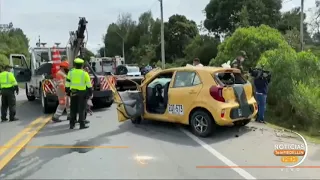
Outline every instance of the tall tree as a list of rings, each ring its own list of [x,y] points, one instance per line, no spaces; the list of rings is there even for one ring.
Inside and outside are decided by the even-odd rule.
[[[232,0],[211,0],[205,9],[206,19],[203,23],[208,30],[217,34],[226,33],[228,34],[234,32],[237,27],[239,22],[240,22],[242,13],[239,13],[244,10],[243,7],[246,7],[247,12],[248,16],[248,21],[250,26],[258,26],[264,24],[274,27],[279,20],[281,15],[280,10],[282,7],[282,0],[236,0],[238,1]]]
[[[130,35],[134,30],[136,26],[136,24],[132,19],[131,14],[127,13],[122,13],[124,14],[120,14],[118,18],[117,23],[113,23],[108,26],[107,32],[105,36],[104,37],[104,41],[106,49],[106,55],[109,56],[121,55],[122,57],[122,43],[124,43],[125,58],[127,62],[130,62],[131,56],[132,56],[131,49],[132,46],[135,45],[136,41],[132,39]]]
[[[297,30],[300,32],[300,16],[301,10],[300,12],[300,7],[296,7],[298,8],[294,8],[289,11],[282,13],[281,18],[277,25],[277,28],[281,33],[286,34],[287,31],[294,32]],[[304,38],[305,42],[310,43],[312,41],[309,33],[308,32],[308,24],[306,23],[304,23],[304,30],[303,28],[304,34]],[[306,14],[304,14],[304,19],[306,18]],[[300,35],[299,36],[300,38]]]
[[[14,28],[8,31],[0,31],[0,66],[2,66],[4,64],[8,64],[9,62],[8,58],[10,54],[23,54],[27,57],[29,57],[29,51],[28,53],[29,45],[29,41],[28,39],[21,29],[17,28]]]
[[[184,51],[185,51],[186,57],[185,57],[187,62],[190,63],[191,63],[194,58],[199,58],[202,64],[207,65],[208,65],[211,59],[216,57],[218,50],[217,48],[220,42],[219,40],[213,37],[206,35],[197,35],[196,37],[192,39],[192,40],[186,47]]]
[[[169,62],[173,59],[179,58],[183,58],[185,56],[184,51],[185,47],[188,45],[192,38],[199,34],[198,30],[197,25],[194,21],[190,20],[188,20],[185,16],[176,14],[170,17],[168,22],[164,24],[166,25],[165,29],[166,51],[166,55],[168,58]]]

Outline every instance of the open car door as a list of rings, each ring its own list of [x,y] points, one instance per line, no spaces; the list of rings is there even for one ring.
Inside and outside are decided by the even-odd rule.
[[[30,67],[29,67],[25,56],[21,54],[10,54],[10,64],[13,68],[13,72],[17,82],[19,83],[28,82],[32,79],[31,78],[32,75]]]
[[[137,86],[138,90],[134,91],[130,91],[118,92],[114,84],[108,81],[110,87],[113,92],[114,96],[114,101],[117,105],[117,107],[118,121],[121,122],[125,121],[129,119],[135,119],[135,118],[143,116],[144,112],[144,104],[143,95],[141,89]]]

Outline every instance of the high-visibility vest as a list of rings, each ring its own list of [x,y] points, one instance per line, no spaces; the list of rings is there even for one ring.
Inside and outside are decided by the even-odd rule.
[[[15,78],[13,73],[12,72],[4,71],[0,73],[0,87],[3,88],[10,88],[17,85],[17,82]]]
[[[86,90],[86,88],[90,88],[92,87],[90,78],[89,74],[82,69],[75,69],[71,71],[70,71],[67,76],[66,87],[69,87],[70,89],[79,90]]]
[[[61,70],[59,70],[56,74],[55,80],[57,89],[57,95],[60,96],[64,96],[65,94],[65,87],[66,79],[67,75]]]

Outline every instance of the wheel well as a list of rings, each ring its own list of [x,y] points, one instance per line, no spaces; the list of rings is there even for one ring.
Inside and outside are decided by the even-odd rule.
[[[190,123],[191,117],[194,112],[200,110],[205,112],[209,114],[208,115],[214,120],[215,123],[215,121],[212,115],[206,108],[200,107],[196,107],[194,108],[193,108],[189,114],[189,125]]]

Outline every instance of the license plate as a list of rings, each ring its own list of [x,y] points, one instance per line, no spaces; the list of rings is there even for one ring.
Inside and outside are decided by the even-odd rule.
[[[240,109],[238,109],[238,116],[241,117],[242,117],[242,110]]]

